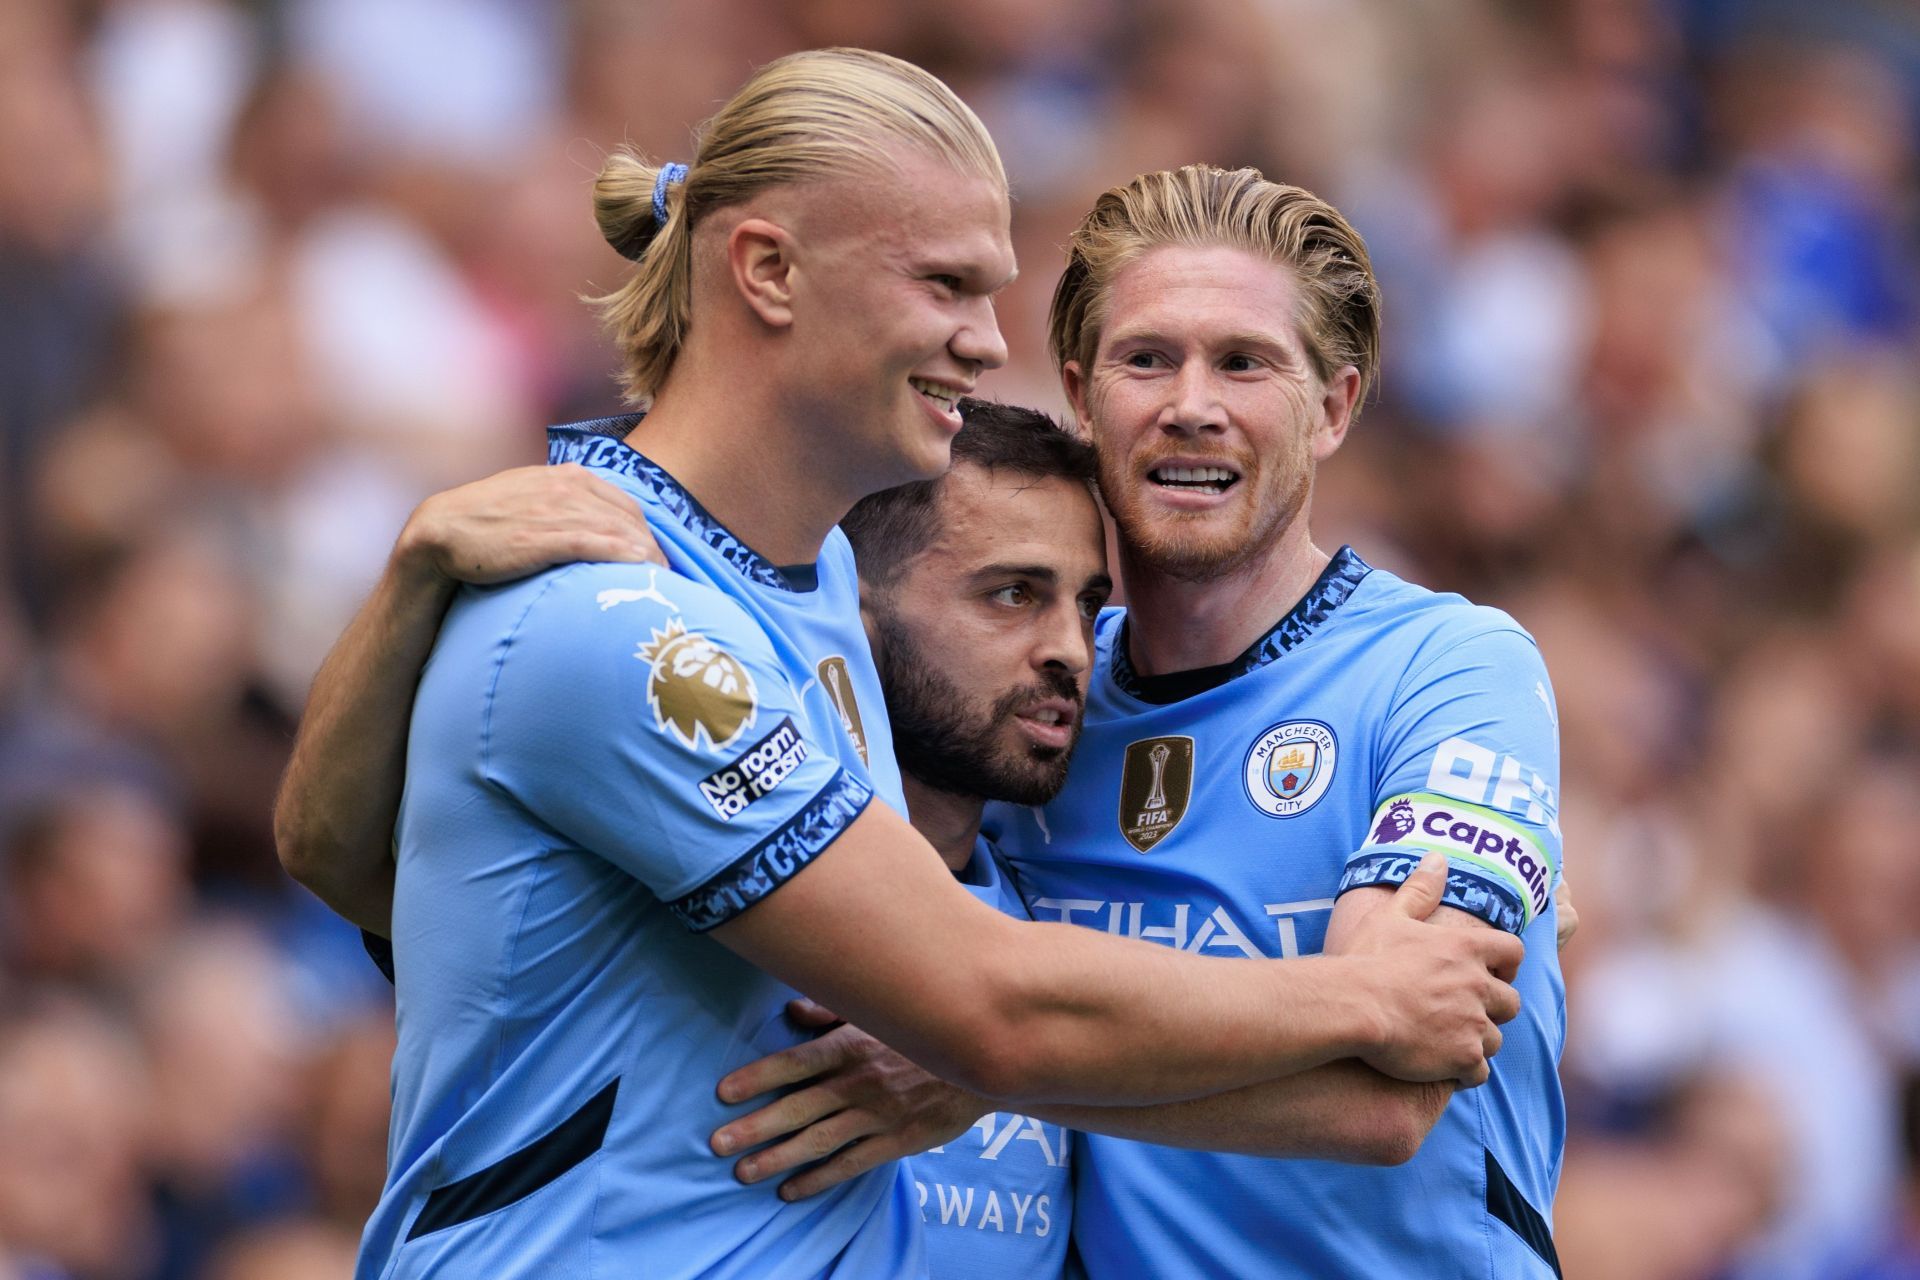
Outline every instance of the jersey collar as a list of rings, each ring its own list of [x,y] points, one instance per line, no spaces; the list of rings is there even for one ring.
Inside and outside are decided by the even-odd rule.
[[[1128,625],[1124,618],[1114,642],[1111,667],[1113,683],[1122,691],[1143,702],[1160,705],[1181,701],[1262,667],[1305,641],[1342,605],[1372,569],[1350,546],[1342,546],[1309,590],[1286,615],[1238,657],[1224,664],[1155,676],[1142,676],[1133,669],[1128,654]]]
[[[548,464],[574,463],[627,476],[641,484],[688,529],[708,544],[744,576],[761,585],[796,593],[810,592],[819,585],[816,565],[777,566],[747,546],[701,505],[671,474],[624,442],[626,437],[640,422],[644,414],[636,413],[548,427]]]

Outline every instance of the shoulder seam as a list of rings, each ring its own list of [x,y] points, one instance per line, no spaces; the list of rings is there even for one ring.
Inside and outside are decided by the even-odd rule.
[[[500,644],[494,660],[494,667],[487,689],[482,719],[480,749],[480,767],[482,779],[491,787],[499,789],[501,785],[492,768],[491,757],[493,718],[498,688],[508,656],[533,609],[558,582],[576,571],[581,566],[569,565],[548,575],[548,579],[528,602]]]

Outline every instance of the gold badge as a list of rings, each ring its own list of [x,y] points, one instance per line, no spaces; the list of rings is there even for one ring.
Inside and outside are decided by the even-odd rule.
[[[652,643],[641,645],[636,657],[651,664],[647,699],[661,731],[671,730],[689,749],[699,749],[701,735],[714,750],[732,745],[757,717],[757,695],[751,676],[741,662],[700,633],[688,631],[678,615],[669,621],[664,631],[654,631]]]
[[[1119,824],[1124,836],[1138,851],[1146,852],[1172,831],[1186,813],[1190,801],[1194,766],[1194,740],[1188,736],[1147,738],[1130,744],[1125,751],[1119,802]]]
[[[864,764],[869,764],[867,742],[851,676],[844,657],[832,656],[821,661],[817,667],[818,677],[838,712],[844,729]]]

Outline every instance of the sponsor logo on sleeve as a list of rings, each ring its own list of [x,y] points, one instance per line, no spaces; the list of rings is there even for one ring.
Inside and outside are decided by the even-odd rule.
[[[1330,727],[1316,720],[1289,721],[1269,728],[1252,745],[1245,760],[1244,779],[1247,794],[1257,808],[1273,817],[1291,817],[1310,809],[1328,790],[1336,767],[1337,739]]]
[[[1136,850],[1145,853],[1172,831],[1183,818],[1189,806],[1194,770],[1194,740],[1188,736],[1146,738],[1128,745],[1124,755],[1119,804],[1119,825],[1124,837]]]
[[[1546,777],[1511,754],[1498,752],[1459,736],[1445,740],[1436,748],[1426,785],[1427,790],[1499,811],[1516,815],[1547,828],[1556,839],[1561,838],[1555,792]]]
[[[596,602],[601,612],[605,612],[620,605],[645,601],[655,602],[667,609],[677,611],[678,607],[657,589],[658,570],[650,572],[647,586],[639,589],[613,588],[600,591],[596,596]]]
[[[730,822],[754,802],[772,791],[788,778],[809,755],[808,745],[790,717],[786,717],[770,732],[747,748],[735,760],[710,774],[699,783],[700,793],[722,820]]]
[[[823,659],[816,668],[822,687],[826,690],[838,713],[844,730],[856,749],[863,764],[870,764],[865,731],[853,687],[853,681],[844,657],[836,655]]]
[[[757,719],[757,692],[750,674],[739,660],[702,633],[689,630],[677,615],[639,647],[635,657],[650,664],[648,701],[656,720],[656,727],[677,737],[688,749],[724,749],[732,745]]]
[[[1536,837],[1493,811],[1436,794],[1421,793],[1390,798],[1377,809],[1370,846],[1404,844],[1445,853],[1454,864],[1469,864],[1508,883],[1528,905],[1528,921],[1547,909],[1551,894],[1552,866]]]

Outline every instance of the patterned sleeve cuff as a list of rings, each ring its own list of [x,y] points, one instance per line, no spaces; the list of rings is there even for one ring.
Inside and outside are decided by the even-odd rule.
[[[1527,927],[1527,914],[1521,899],[1509,887],[1469,866],[1450,863],[1442,904],[1467,912],[1503,931],[1518,935]],[[1375,885],[1392,887],[1403,883],[1418,866],[1426,851],[1420,848],[1389,851],[1363,851],[1348,863],[1339,885],[1339,895],[1353,888]]]
[[[703,933],[732,919],[793,877],[829,845],[862,813],[874,796],[872,789],[842,768],[791,819],[701,886],[667,905],[691,932]]]

